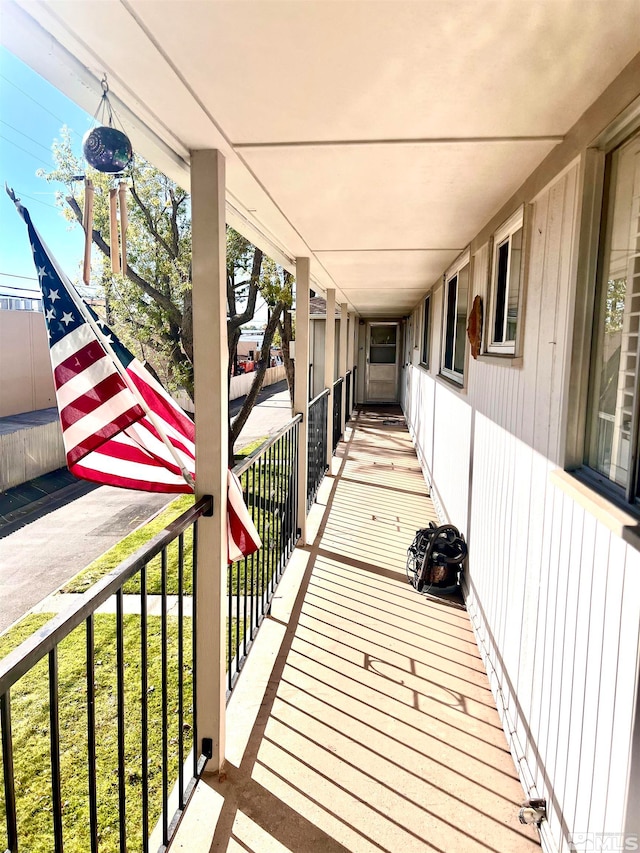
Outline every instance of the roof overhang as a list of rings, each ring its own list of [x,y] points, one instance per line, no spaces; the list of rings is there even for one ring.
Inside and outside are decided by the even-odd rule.
[[[310,256],[314,290],[336,289],[336,299],[361,315],[397,317],[407,314],[444,270],[556,146],[579,117],[640,49],[640,4],[635,0],[598,2],[535,0],[464,0],[409,2],[286,2],[259,0],[209,2],[146,0],[102,0],[98,2],[4,0],[2,38],[7,47],[91,114],[101,94],[100,79],[107,72],[115,107],[138,152],[188,189],[190,181],[190,150],[215,147],[224,153],[227,166],[227,216],[231,224],[292,272],[297,256]]]

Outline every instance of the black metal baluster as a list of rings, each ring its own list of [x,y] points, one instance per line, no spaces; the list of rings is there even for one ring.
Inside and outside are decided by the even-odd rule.
[[[89,823],[91,853],[97,853],[98,849],[97,779],[96,754],[95,668],[95,642],[94,615],[90,614],[86,620],[86,669],[87,691],[87,749],[88,771]]]
[[[168,843],[168,730],[168,716],[167,712],[168,698],[168,680],[167,676],[168,662],[167,605],[167,551],[164,547],[161,553],[161,667],[162,689],[162,828],[163,845]]]
[[[241,584],[241,574],[242,566],[246,565],[247,558],[243,557],[241,561],[238,561],[235,565],[235,624],[236,628],[235,635],[235,642],[233,642],[232,617],[233,617],[232,608],[233,599],[232,596],[232,585],[233,579],[231,571],[233,567],[229,566],[229,583],[230,587],[229,592],[229,644],[230,654],[232,647],[236,660],[235,668],[238,672],[240,662],[242,655],[242,640],[240,636],[240,615],[242,610],[241,603],[241,596],[244,596],[245,614],[245,622],[246,620],[246,587]],[[228,674],[230,690],[233,682],[231,667],[230,665]],[[247,475],[245,475],[245,482],[248,483]],[[246,576],[244,582],[246,585]]]
[[[293,530],[292,503],[293,496],[292,491],[291,466],[294,449],[292,440],[294,431],[293,429],[289,435],[289,441],[287,447],[287,475],[289,488],[286,502],[287,506],[287,535],[285,543],[285,559],[287,559],[290,553],[292,537],[295,531]]]
[[[149,847],[149,773],[148,769],[149,759],[148,726],[148,626],[147,599],[147,563],[142,566],[140,573],[140,640],[141,662],[141,768],[142,790],[142,837],[143,853],[148,853]]]
[[[327,463],[328,449],[328,433],[327,429],[328,423],[328,395],[324,398],[323,405],[322,434],[321,463],[320,470],[324,472],[328,467]],[[322,474],[319,479],[322,480]]]
[[[277,443],[276,463],[277,473],[277,499],[276,503],[277,509],[276,515],[277,533],[274,537],[278,545],[278,557],[277,559],[278,573],[279,578],[283,566],[284,548],[282,516],[284,492],[283,471],[283,456],[287,443],[284,436]]]
[[[229,691],[232,685],[232,666],[234,654],[233,633],[233,564],[227,567],[227,649],[227,682]],[[236,595],[239,595],[239,585],[238,568],[236,571]],[[236,630],[236,637],[238,635]]]
[[[274,453],[274,444],[269,448],[268,455],[268,504],[269,508],[267,538],[267,572],[265,588],[265,602],[264,611],[267,611],[271,596],[271,592],[274,569],[273,563],[274,549],[272,546],[273,541],[275,508],[274,493],[275,488]]]
[[[2,734],[3,775],[5,799],[7,846],[9,853],[18,853],[18,840],[13,757],[13,748],[11,718],[11,705],[10,692],[0,695],[0,722]]]
[[[119,845],[120,853],[127,853],[126,826],[126,799],[125,776],[125,706],[124,683],[124,618],[123,609],[124,602],[122,586],[116,592],[116,659],[117,681],[117,727],[118,749],[118,781],[119,803]]]
[[[292,500],[293,522],[292,526],[294,534],[291,545],[290,553],[294,550],[298,536],[298,529],[300,521],[298,514],[299,477],[298,473],[299,451],[299,437],[300,423],[295,425],[293,440],[293,457],[292,480],[294,485],[292,489]]]
[[[55,853],[62,853],[63,849],[62,809],[61,786],[59,712],[58,691],[58,677],[57,646],[50,651],[48,656],[49,668],[49,700],[50,722],[50,746],[52,781],[52,805]]]
[[[197,644],[198,622],[197,595],[197,557],[198,523],[196,520],[193,526],[192,553],[192,724],[193,737],[192,742],[193,776],[198,777],[198,762],[199,758],[198,739],[197,696]]]
[[[183,595],[184,589],[184,537],[181,532],[178,539],[178,663],[178,787],[179,807],[181,811],[184,807],[184,735],[183,731],[184,725],[184,706],[183,702],[184,680],[183,670],[184,662],[183,644],[184,640],[184,599]]]
[[[267,551],[268,551],[268,529],[267,525],[268,503],[268,498],[267,494],[268,484],[267,454],[263,454],[260,460],[261,464],[261,476],[260,480],[261,490],[262,526],[262,537],[263,546],[261,550],[262,554],[260,576],[260,611],[258,617],[258,625],[264,614],[264,605]]]
[[[241,642],[245,656],[247,652],[247,633],[246,629],[247,623],[247,606],[248,602],[247,598],[248,588],[248,570],[250,563],[253,564],[254,556],[250,555],[244,558],[242,566],[243,580],[242,586],[243,592],[243,608],[242,606],[243,618],[242,627],[243,635],[241,641],[239,632],[240,628],[240,594],[239,590],[240,584],[240,571],[238,568],[238,576],[236,580],[238,591],[237,606],[237,639],[238,649],[240,649]],[[246,489],[245,494],[245,499],[248,506],[249,498],[249,471],[244,473]],[[252,521],[254,516],[252,510]]]
[[[257,622],[257,579],[259,568],[260,549],[252,555],[251,572],[251,583],[249,605],[250,603],[250,617],[249,632],[247,630],[247,626],[244,627],[245,632],[245,636],[249,633],[249,639],[253,636],[254,620],[254,609],[255,611],[255,619]],[[260,521],[259,516],[259,503],[255,488],[257,463],[255,463],[251,466],[252,480],[252,517],[257,531],[259,532]]]

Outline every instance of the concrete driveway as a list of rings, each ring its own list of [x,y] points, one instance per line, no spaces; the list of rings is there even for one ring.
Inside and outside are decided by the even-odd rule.
[[[106,486],[86,490],[85,484],[79,484],[75,494],[67,492],[67,502],[50,511],[27,517],[22,526],[0,539],[0,633],[38,603],[134,529],[154,515],[176,496],[133,491]]]

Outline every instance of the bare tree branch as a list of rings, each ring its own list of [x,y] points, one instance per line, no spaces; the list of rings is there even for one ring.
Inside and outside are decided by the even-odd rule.
[[[178,200],[173,189],[174,188],[169,188],[169,194],[172,206],[172,213],[170,222],[172,234],[172,247],[176,258],[178,257],[179,249],[179,240],[178,217],[179,208],[184,198]]]
[[[175,251],[166,241],[158,231],[150,212],[140,198],[135,188],[135,183],[130,188],[131,193],[144,217],[150,232],[154,237],[159,245],[162,246],[172,260],[176,260],[178,256],[177,247],[176,243]]]
[[[254,251],[251,276],[249,282],[249,291],[247,304],[243,314],[230,315],[228,323],[228,330],[238,328],[243,324],[250,321],[254,316],[260,278],[263,256],[262,251],[256,247]],[[234,290],[233,303],[235,307],[235,292]]]
[[[273,309],[265,328],[261,351],[261,357],[258,368],[254,375],[250,391],[246,396],[240,411],[230,424],[229,435],[229,464],[233,466],[233,447],[251,412],[263,384],[270,358],[270,351],[273,337],[281,316],[286,307],[285,301],[279,301]]]

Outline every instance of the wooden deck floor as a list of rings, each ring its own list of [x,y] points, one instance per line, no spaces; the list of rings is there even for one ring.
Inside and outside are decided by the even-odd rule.
[[[337,853],[341,851],[421,851],[518,853],[538,849],[537,832],[518,823],[517,813],[524,796],[515,772],[466,612],[419,596],[408,584],[405,572],[406,550],[417,529],[436,517],[406,428],[399,412],[361,411],[348,429],[324,488],[326,507],[313,545],[298,549],[229,706],[228,774],[199,785],[172,850],[268,853]]]

